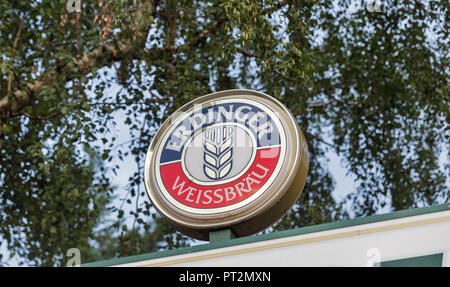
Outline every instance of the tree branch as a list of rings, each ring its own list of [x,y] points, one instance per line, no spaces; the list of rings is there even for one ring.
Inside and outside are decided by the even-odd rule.
[[[343,105],[344,105],[347,109],[349,105],[356,105],[359,103],[355,101],[346,101],[337,98],[332,95],[325,90],[322,90],[322,93],[330,99],[329,101],[323,101],[315,103],[313,103],[307,106],[307,108],[316,107],[322,107],[334,102],[337,102]]]
[[[308,108],[313,107],[320,107],[325,106],[335,101],[326,101],[328,102],[322,101],[322,102],[314,103],[307,106]]]
[[[25,116],[31,119],[46,120],[48,120],[62,114],[62,112],[56,112],[52,114],[47,116],[33,115],[29,113],[25,112],[21,112],[16,114],[11,114],[12,117],[21,116]]]
[[[21,107],[32,105],[35,95],[42,91],[45,86],[52,83],[52,78],[57,77],[65,82],[73,80],[77,75],[89,73],[92,69],[100,67],[104,64],[122,60],[124,56],[132,58],[137,57],[140,51],[136,45],[135,41],[119,41],[117,45],[111,44],[105,44],[86,53],[80,58],[74,58],[71,62],[58,65],[49,70],[43,74],[35,81],[26,83],[25,88],[14,92],[14,101],[11,101],[9,97],[5,97],[0,100],[0,117],[7,117],[8,114],[17,114]],[[209,35],[213,34],[219,26],[223,23],[224,19],[222,18],[213,23],[212,27],[204,30],[183,45],[179,46],[171,46],[160,48],[147,49],[143,52],[161,55],[165,51],[171,51],[173,52],[189,48],[193,45],[197,45],[205,41]]]
[[[24,13],[17,33],[13,44],[13,50],[16,50],[18,43],[18,41],[22,31],[25,18],[26,18],[26,13]],[[10,73],[8,76],[7,96],[8,98],[11,96],[12,84],[12,78]],[[15,57],[13,55],[13,58],[11,60],[11,65],[10,67],[12,71],[13,69],[13,65]]]
[[[8,87],[8,95],[0,99],[0,118],[7,119],[9,115],[16,114],[24,107],[31,105],[34,101],[34,96],[40,92],[47,85],[51,84],[54,78],[58,77],[64,82],[70,81],[79,75],[89,73],[93,68],[97,68],[107,63],[123,60],[124,56],[131,57],[135,57],[138,53],[140,47],[136,45],[136,38],[132,40],[125,40],[119,41],[117,45],[111,44],[105,44],[86,53],[82,56],[77,58],[73,58],[72,61],[62,64],[57,65],[44,73],[33,82],[29,82],[21,89],[14,92]],[[139,15],[144,15],[143,10],[148,8],[152,12],[154,11],[153,6],[147,1],[139,3],[141,8]],[[137,34],[144,30],[149,30],[149,27],[142,27],[136,24]],[[14,43],[16,44],[21,31],[22,23]],[[145,38],[142,44],[145,45]],[[12,93],[13,97],[8,96]]]
[[[43,74],[36,81],[26,83],[26,88],[22,90],[18,90],[13,93],[14,97],[14,101],[11,101],[11,98],[7,96],[0,100],[0,116],[5,116],[5,114],[12,114],[17,112],[20,107],[31,105],[32,102],[35,95],[42,91],[44,86],[51,83],[53,78],[56,77],[62,78],[65,83],[73,79],[78,74],[88,73],[92,68],[97,67],[102,63],[121,60],[122,56],[120,55],[132,55],[136,53],[135,48],[133,44],[127,44],[122,42],[118,44],[118,48],[111,44],[99,47],[85,54],[79,59],[73,59],[71,63],[57,65]]]
[[[327,142],[322,139],[317,135],[312,134],[308,134],[320,142],[323,143],[328,146],[334,148],[332,149],[336,149],[336,145],[335,147],[334,145]]]

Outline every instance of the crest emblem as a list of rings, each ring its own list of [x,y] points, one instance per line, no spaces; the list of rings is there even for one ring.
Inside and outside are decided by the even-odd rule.
[[[204,163],[203,168],[206,176],[211,179],[223,179],[231,170],[232,166],[233,144],[233,127],[222,126],[209,129],[203,132],[204,138]]]

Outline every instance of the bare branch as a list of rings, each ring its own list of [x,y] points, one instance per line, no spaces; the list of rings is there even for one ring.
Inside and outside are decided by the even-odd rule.
[[[322,139],[317,135],[312,134],[308,134],[320,142],[325,144],[326,145],[335,149],[336,149],[336,145],[335,147],[334,145],[327,142]]]
[[[313,107],[322,107],[327,105],[335,101],[326,101],[328,102],[322,101],[322,102],[314,103],[307,106],[308,108]]]

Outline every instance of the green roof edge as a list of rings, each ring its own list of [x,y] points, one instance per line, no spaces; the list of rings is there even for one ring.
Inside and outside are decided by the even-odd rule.
[[[100,261],[82,264],[81,267],[99,267],[110,266],[160,258],[197,252],[233,246],[269,240],[317,232],[377,222],[424,214],[450,210],[450,202],[442,204],[426,207],[397,211],[389,213],[334,222],[310,226],[264,234],[237,238],[225,241],[210,243],[188,247],[154,252],[126,257],[116,258]]]

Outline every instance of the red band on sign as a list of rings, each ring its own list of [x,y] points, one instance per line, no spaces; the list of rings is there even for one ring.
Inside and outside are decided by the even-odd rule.
[[[255,159],[253,163],[246,173],[236,180],[224,184],[214,185],[201,185],[194,183],[187,178],[183,172],[180,162],[160,166],[161,177],[165,187],[170,194],[179,202],[187,206],[195,208],[217,208],[232,205],[246,199],[256,192],[267,182],[276,166],[279,158],[280,147],[257,150]]]

